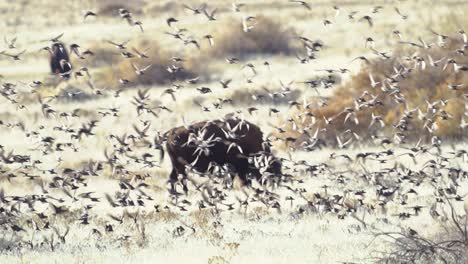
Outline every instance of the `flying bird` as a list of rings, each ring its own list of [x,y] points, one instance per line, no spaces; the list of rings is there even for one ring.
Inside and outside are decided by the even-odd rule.
[[[144,75],[145,71],[146,71],[152,66],[151,64],[146,66],[143,68],[139,68],[133,63],[131,63],[132,66],[134,70],[137,75]]]
[[[309,10],[311,10],[311,7],[307,2],[298,0],[289,0],[289,2],[297,3],[298,4]]]
[[[83,14],[83,21],[85,21],[88,17],[93,16],[91,17],[96,17],[97,15],[95,12],[91,11],[87,10],[89,11],[84,11]]]

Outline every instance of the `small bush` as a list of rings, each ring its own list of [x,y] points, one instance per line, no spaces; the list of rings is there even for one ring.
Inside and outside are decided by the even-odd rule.
[[[102,43],[97,44],[96,43],[89,46],[89,50],[91,50],[95,55],[90,56],[83,60],[78,59],[74,56],[72,56],[72,64],[81,66],[98,68],[103,67],[109,67],[107,66],[118,64],[121,59],[121,57],[117,50],[110,45],[106,46]]]
[[[301,93],[299,90],[293,90],[289,93],[287,93],[284,97],[282,96],[274,97],[274,98],[267,94],[267,92],[262,89],[249,90],[247,89],[238,89],[234,91],[230,97],[232,100],[234,106],[252,106],[264,104],[265,105],[273,104],[274,105],[283,105],[287,103],[292,100],[296,100],[300,97]],[[259,95],[264,97],[260,100],[254,100],[253,95]],[[272,92],[276,92],[274,89]]]
[[[379,231],[373,234],[377,240],[381,239],[389,245],[388,250],[377,254],[376,259],[376,263],[419,263],[423,264],[428,263],[467,263],[468,259],[468,215],[461,215],[456,213],[453,202],[446,196],[444,196],[449,206],[444,213],[448,216],[440,221],[441,226],[437,233],[430,236],[425,236],[421,235],[415,230],[411,228],[404,228],[400,231],[393,231],[389,232]]]
[[[119,77],[130,81],[130,86],[135,85],[143,85],[166,84],[178,79],[184,79],[193,78],[203,74],[205,74],[204,69],[193,59],[187,58],[186,62],[177,65],[183,67],[180,71],[174,74],[170,73],[167,68],[175,63],[171,61],[171,56],[169,52],[161,48],[155,41],[148,39],[140,39],[133,46],[138,48],[138,50],[142,51],[149,48],[147,54],[149,58],[138,58],[138,57],[127,59],[122,58],[120,55],[119,62],[113,65],[109,65],[98,74],[101,75],[97,79],[108,86],[115,87],[119,86]],[[132,65],[132,63],[141,69],[151,64],[151,67],[141,75],[137,75]],[[132,52],[129,45],[128,51]],[[112,61],[114,57],[111,57],[111,63]]]
[[[285,26],[280,22],[274,20],[263,16],[257,16],[255,20],[255,25],[251,32],[244,32],[242,28],[242,23],[240,19],[237,21],[233,19],[227,22],[226,25],[219,27],[221,30],[213,34],[215,43],[214,47],[209,50],[209,57],[224,57],[233,56],[239,58],[243,58],[257,54],[290,54],[294,53],[296,49],[293,44],[293,40],[295,33],[293,29]]]
[[[129,9],[133,14],[137,14],[141,13],[141,11],[145,4],[145,1],[141,0],[134,0],[130,1],[124,0],[101,0],[96,3],[98,3],[98,7],[97,7],[99,16],[100,15],[115,16],[119,16],[119,9],[122,8]]]
[[[144,7],[143,12],[146,14],[166,13],[175,13],[180,10],[180,5],[179,5],[175,2],[169,2],[165,3],[157,2],[151,2],[153,3],[149,3]]]

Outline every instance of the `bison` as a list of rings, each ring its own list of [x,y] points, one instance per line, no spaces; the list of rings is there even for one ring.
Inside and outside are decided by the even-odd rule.
[[[49,57],[51,72],[54,74],[68,74],[71,69],[71,66],[69,57],[68,52],[65,46],[62,42],[54,42],[51,47],[49,51],[50,55],[50,59]]]
[[[229,164],[239,176],[239,177],[244,184],[250,184],[252,177],[258,179],[266,172],[272,175],[281,175],[281,162],[271,154],[269,144],[263,140],[263,134],[259,127],[251,123],[241,119],[230,116],[221,120],[207,121],[196,123],[188,127],[177,127],[172,129],[165,133],[166,137],[166,148],[171,160],[173,168],[170,174],[169,181],[171,185],[171,191],[175,192],[175,185],[181,175],[184,193],[188,191],[186,183],[188,168],[201,172],[206,172],[212,163],[222,166]],[[262,157],[268,161],[265,167],[254,166],[252,159]]]

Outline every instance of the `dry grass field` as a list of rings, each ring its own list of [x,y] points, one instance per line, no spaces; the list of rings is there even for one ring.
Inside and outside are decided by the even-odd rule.
[[[221,0],[203,1],[98,1],[0,0],[1,22],[0,73],[0,263],[458,263],[468,263],[468,143],[468,42],[463,29],[468,30],[468,4],[463,1],[374,1],[354,0],[330,1],[246,0],[242,3]],[[183,193],[180,178],[174,191],[170,191],[171,155],[166,148],[167,130],[206,120],[222,119],[229,114],[258,126],[282,165],[282,174],[271,173],[263,162],[252,163],[262,174],[249,185],[242,182],[237,174],[218,165],[210,172],[196,172],[196,161],[183,164],[188,172],[188,193]],[[48,46],[61,41],[70,54],[71,77],[51,73]],[[198,156],[207,155],[203,146],[210,140],[208,135],[196,138]],[[71,44],[80,46],[73,53]],[[234,146],[230,151],[243,153]]]

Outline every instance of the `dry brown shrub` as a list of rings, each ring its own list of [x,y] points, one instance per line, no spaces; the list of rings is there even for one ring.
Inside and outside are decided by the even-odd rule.
[[[298,90],[293,90],[283,96],[271,97],[265,90],[257,88],[247,89],[238,89],[233,92],[230,97],[233,101],[233,106],[242,106],[267,105],[283,105],[287,103],[292,100],[297,100],[301,96],[301,92]],[[253,95],[264,96],[262,100],[254,100]],[[271,89],[271,92],[280,92],[280,89]]]
[[[183,63],[176,64],[171,61],[171,56],[169,51],[164,49],[154,40],[144,38],[136,41],[133,47],[138,47],[138,50],[142,51],[148,48],[150,48],[147,54],[149,58],[137,58],[125,59],[118,55],[116,56],[120,57],[118,62],[112,65],[112,60],[110,65],[99,73],[98,80],[107,86],[115,87],[119,86],[119,78],[123,78],[129,80],[131,84],[129,85],[145,85],[166,84],[178,79],[184,79],[193,78],[200,75],[206,74],[206,69],[200,66],[196,58],[185,58],[188,60]],[[150,64],[152,66],[142,75],[137,75],[132,65],[133,62],[138,68],[143,68]],[[183,67],[178,73],[172,74],[166,69],[171,65],[177,65]],[[131,49],[127,50],[134,53]]]
[[[143,10],[145,14],[165,13],[177,13],[181,8],[182,7],[175,2],[170,2],[162,3],[158,1],[159,2],[151,2],[146,5]]]
[[[124,8],[127,9],[134,14],[140,14],[142,9],[145,5],[145,1],[141,0],[134,0],[130,1],[126,0],[101,0],[97,2],[97,10],[100,16],[101,15],[114,16],[118,16],[120,12],[118,12],[120,8]]]
[[[428,50],[418,50],[417,55],[425,59],[427,64],[426,69],[417,68],[403,78],[398,79],[400,90],[405,99],[405,103],[397,103],[392,95],[381,90],[380,85],[372,89],[369,76],[369,72],[377,82],[395,74],[394,67],[401,65],[412,67],[410,63],[404,62],[402,57],[414,55],[415,50],[401,48],[396,51],[391,59],[386,60],[378,59],[372,59],[369,64],[363,66],[360,72],[345,83],[337,88],[326,106],[310,109],[317,119],[316,127],[327,127],[327,131],[320,136],[328,142],[336,143],[336,134],[350,129],[362,137],[368,139],[378,132],[382,131],[384,135],[391,137],[396,131],[393,125],[397,124],[407,110],[419,108],[424,114],[427,110],[427,102],[434,102],[440,100],[448,100],[445,105],[439,104],[439,109],[444,110],[451,115],[451,119],[445,120],[437,115],[433,117],[437,124],[438,129],[435,131],[435,135],[452,140],[460,140],[468,134],[460,126],[465,110],[465,100],[462,95],[468,93],[468,86],[464,86],[456,91],[448,89],[448,84],[462,84],[468,82],[468,74],[463,71],[455,72],[450,65],[443,71],[445,61],[437,67],[430,66],[428,62],[428,54],[435,60],[442,58],[454,58],[458,65],[467,65],[468,57],[454,54],[454,50],[462,45],[459,41],[451,41],[445,48],[433,47]],[[415,111],[409,125],[408,129],[405,133],[408,140],[418,140],[422,135],[424,140],[429,140],[431,135],[424,127],[425,120],[418,120],[418,112]],[[381,101],[384,105],[371,108],[356,110],[354,100],[360,97],[368,101],[372,100],[371,95],[377,96],[377,100]],[[359,125],[349,120],[344,125],[345,113],[339,114],[347,107],[355,109],[359,120]],[[372,113],[383,116],[386,128],[382,129],[375,125],[369,128],[372,118]],[[299,133],[290,129],[288,136],[302,137]],[[334,118],[331,124],[326,125],[323,117],[328,118]],[[367,90],[370,95],[363,95]]]
[[[107,67],[111,65],[118,64],[121,59],[122,59],[118,51],[109,44],[106,45],[101,43],[94,43],[88,47],[86,47],[94,53],[94,55],[86,57],[84,60],[77,59],[76,56],[72,56],[72,64],[77,66],[77,64],[81,66],[98,68],[103,67]]]
[[[208,57],[224,57],[233,56],[239,58],[244,58],[254,54],[283,54],[287,55],[295,52],[296,48],[293,44],[293,39],[295,35],[294,29],[286,26],[279,21],[274,20],[264,16],[257,16],[255,25],[251,32],[243,32],[241,19],[237,20],[233,19],[228,21],[224,26],[219,26],[220,30],[213,34],[215,45],[208,53]]]

